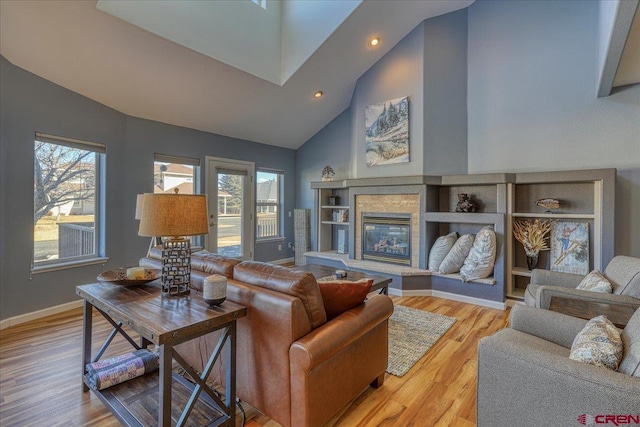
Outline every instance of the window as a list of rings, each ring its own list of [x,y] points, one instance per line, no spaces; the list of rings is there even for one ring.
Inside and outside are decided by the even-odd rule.
[[[197,159],[154,153],[154,193],[175,193],[177,189],[179,194],[199,194],[198,178],[200,161]],[[190,236],[192,250],[202,248],[203,242],[201,236]]]
[[[257,240],[281,237],[280,228],[280,224],[281,220],[280,215],[282,172],[277,171],[257,170],[256,198],[256,236]]]
[[[100,225],[100,203],[103,199],[102,192],[101,172],[106,151],[104,145],[100,144],[36,133],[34,144],[34,235],[33,258],[34,270],[56,265],[81,263],[104,255],[103,242],[103,229]]]

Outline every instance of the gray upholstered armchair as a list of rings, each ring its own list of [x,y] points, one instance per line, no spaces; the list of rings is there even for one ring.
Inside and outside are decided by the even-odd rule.
[[[612,283],[614,289],[612,294],[594,292],[575,289],[585,276],[538,269],[532,271],[531,281],[525,291],[525,304],[532,307],[548,309],[550,305],[551,296],[557,296],[612,304],[629,305],[635,308],[640,307],[640,258],[624,256],[616,256],[610,262],[602,274]]]
[[[624,353],[618,372],[569,359],[570,349],[576,335],[585,325],[587,321],[550,311],[519,305],[512,308],[510,327],[480,340],[478,358],[477,427],[511,427],[568,426],[579,425],[578,418],[584,414],[586,421],[599,415],[637,415],[640,407],[640,310],[636,311],[622,333]]]

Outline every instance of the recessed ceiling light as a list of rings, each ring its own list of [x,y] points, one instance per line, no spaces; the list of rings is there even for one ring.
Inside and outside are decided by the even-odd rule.
[[[380,42],[380,38],[378,37],[373,37],[369,42],[369,46],[373,47],[377,46]]]
[[[313,94],[314,98],[321,98],[323,96],[323,92],[322,91],[318,91]]]

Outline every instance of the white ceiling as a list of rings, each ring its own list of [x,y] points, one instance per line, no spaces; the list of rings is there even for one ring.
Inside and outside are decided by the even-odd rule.
[[[260,30],[254,19],[265,11],[248,0],[201,2],[188,1],[136,2],[100,0],[100,7],[132,20],[154,16],[137,23],[141,28],[98,9],[95,0],[34,0],[28,1],[0,0],[0,53],[14,64],[46,79],[129,115],[282,147],[297,148],[349,106],[357,79],[423,20],[469,6],[474,0],[354,0],[329,13],[337,2],[324,0],[286,1],[280,5],[280,17],[270,14],[272,22]],[[639,14],[638,12],[617,71],[617,84],[640,83]],[[378,34],[383,42],[376,48],[367,47],[367,39]],[[219,14],[234,4],[238,7],[232,20]],[[219,9],[203,7],[204,2],[225,4]],[[317,101],[311,95],[318,89],[326,95]],[[242,34],[251,36],[250,42],[237,40]],[[123,4],[131,4],[134,8],[122,13]],[[279,36],[273,23],[279,19]],[[175,43],[154,33],[174,38]],[[206,24],[223,29],[222,34]],[[206,16],[215,12],[217,17]]]
[[[0,2],[0,53],[14,64],[46,79],[129,115],[282,147],[297,148],[327,124],[349,105],[357,79],[424,19],[467,7],[473,0],[422,1],[402,0],[364,0],[313,53],[282,86],[272,83],[149,32],[97,9],[95,1],[4,1]],[[383,42],[375,49],[367,46],[368,37],[379,34]],[[318,90],[324,91],[324,97],[316,101],[311,95]]]

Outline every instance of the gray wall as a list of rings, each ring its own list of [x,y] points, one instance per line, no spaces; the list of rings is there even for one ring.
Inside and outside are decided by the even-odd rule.
[[[329,165],[333,168],[336,174],[334,180],[350,178],[351,145],[350,141],[351,119],[350,109],[346,109],[306,143],[297,150],[296,159],[297,176],[296,207],[311,209],[311,247],[316,249],[317,245],[316,239],[317,235],[316,212],[314,212],[314,190],[310,190],[310,181],[321,181],[321,171],[324,166]]]
[[[390,51],[358,79],[350,107],[303,145],[297,152],[298,184],[296,207],[313,209],[313,193],[308,182],[320,180],[320,171],[327,164],[332,166],[336,172],[336,179],[388,176],[432,175],[465,173],[467,169],[466,145],[467,125],[466,93],[467,29],[467,18],[466,9],[424,21],[413,30]],[[364,110],[365,106],[408,95],[410,99],[410,163],[366,167],[364,147]],[[312,229],[312,248],[315,248],[315,233]]]
[[[203,163],[205,156],[223,157],[256,162],[256,166],[285,170],[285,212],[293,210],[295,195],[295,151],[221,136],[127,116],[36,76],[11,64],[5,58],[0,57],[0,227],[0,318],[4,319],[76,300],[75,289],[76,284],[95,282],[97,274],[107,269],[137,264],[139,258],[147,252],[148,239],[137,236],[138,223],[134,218],[136,193],[153,191],[153,152],[200,158]],[[85,266],[30,276],[33,242],[33,140],[35,131],[107,144],[106,199],[106,254],[110,259],[106,265]],[[294,253],[283,246],[283,252],[278,252],[276,243],[256,246],[255,260],[269,260],[292,257]],[[285,216],[285,235],[293,241],[293,219]]]
[[[351,102],[351,133],[350,137],[352,165],[351,178],[364,178],[381,176],[422,175],[423,166],[423,119],[424,114],[423,89],[423,61],[424,25],[420,24],[358,79]],[[402,97],[409,96],[409,116],[410,162],[375,166],[367,166],[365,156],[365,120],[364,113],[366,106]]]
[[[424,89],[423,146],[423,175],[440,175],[461,174],[467,172],[467,10],[465,9],[424,21],[424,62],[423,85]]]
[[[616,253],[640,256],[640,125],[640,85],[628,86],[605,98],[596,98],[599,67],[597,52],[599,2],[527,1],[510,2],[483,0],[469,6],[468,105],[469,118],[468,151],[470,173],[509,171],[538,171],[613,167],[618,169],[616,204]]]

